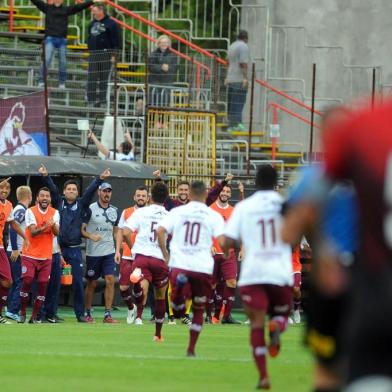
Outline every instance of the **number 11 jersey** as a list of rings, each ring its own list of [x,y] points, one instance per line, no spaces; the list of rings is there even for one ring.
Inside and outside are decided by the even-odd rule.
[[[244,253],[238,285],[243,286],[259,284],[271,284],[280,286],[293,285],[293,274],[291,256],[291,247],[282,241],[281,234],[282,217],[281,215],[283,199],[276,191],[258,191],[253,195],[237,204],[227,224],[225,231],[225,235],[235,240],[240,240],[243,244]]]

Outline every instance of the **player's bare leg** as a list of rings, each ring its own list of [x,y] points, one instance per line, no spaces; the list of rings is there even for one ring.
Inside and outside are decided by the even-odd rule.
[[[147,301],[147,297],[149,286],[149,281],[145,279],[142,279],[141,281],[134,284],[134,288],[133,290],[135,298],[135,300],[137,308],[137,314],[135,322],[136,325],[143,325],[142,318],[143,311]]]
[[[247,315],[250,321],[251,332],[250,333],[250,341],[255,362],[257,368],[259,373],[259,382],[257,386],[258,389],[270,389],[270,384],[269,382],[266,364],[266,355],[268,351],[266,346],[264,332],[265,312],[261,310],[255,310],[251,308],[244,304],[244,308]]]
[[[107,323],[116,323],[119,321],[113,319],[111,315],[111,311],[113,303],[114,294],[114,290],[115,280],[113,275],[105,275],[105,292],[104,290],[105,305],[104,322]]]
[[[155,324],[156,328],[155,332],[154,341],[159,342],[163,342],[163,339],[161,335],[161,332],[165,317],[166,299],[165,301],[167,285],[163,286],[165,287],[159,288],[155,288],[154,292],[155,294]]]
[[[85,300],[86,316],[86,320],[89,322],[93,322],[92,314],[91,313],[93,297],[97,284],[97,280],[88,280],[87,283],[85,293]]]

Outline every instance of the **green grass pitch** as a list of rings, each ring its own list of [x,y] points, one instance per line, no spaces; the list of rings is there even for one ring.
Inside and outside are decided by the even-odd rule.
[[[61,315],[66,316],[66,322],[62,324],[20,325],[0,325],[0,391],[138,391],[253,391],[257,381],[257,373],[250,354],[249,343],[249,326],[208,325],[204,327],[196,348],[197,358],[186,358],[185,354],[188,338],[188,328],[183,325],[172,326],[165,324],[163,328],[164,344],[153,343],[154,325],[147,320],[143,326],[127,325],[125,321],[125,310],[115,311],[113,316],[122,322],[118,325],[107,325],[102,323],[101,311],[95,312],[96,324],[78,324],[68,311],[60,311]],[[267,359],[273,391],[284,392],[305,392],[310,390],[311,376],[311,357],[301,344],[303,330],[301,326],[290,326],[282,340],[282,353],[275,359]]]

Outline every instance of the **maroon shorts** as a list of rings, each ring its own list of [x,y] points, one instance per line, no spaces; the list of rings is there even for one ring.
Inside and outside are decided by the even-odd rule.
[[[214,255],[214,264],[213,279],[213,283],[216,284],[220,282],[221,280],[225,281],[230,280],[237,279],[237,260],[235,256],[234,252],[232,252],[227,260],[223,257],[225,255],[219,254]]]
[[[240,295],[245,307],[246,306],[255,310],[263,310],[271,316],[288,316],[290,313],[293,299],[292,298],[292,287],[288,286],[280,286],[269,284],[259,284],[240,287]]]
[[[132,272],[132,266],[133,260],[131,259],[126,259],[122,258],[120,262],[120,266],[119,281],[120,286],[129,286],[130,284],[130,276]]]
[[[47,283],[49,280],[51,271],[52,259],[39,260],[22,255],[21,259],[22,269],[22,278],[29,277],[36,280],[41,283]]]
[[[207,300],[211,293],[212,287],[212,276],[208,274],[204,273],[190,271],[177,268],[172,268],[170,272],[170,284],[172,289],[171,294],[173,300],[176,296],[177,286],[177,278],[178,274],[182,273],[188,278],[188,282],[183,289],[183,293],[187,299],[191,298],[194,306],[198,304],[204,306]]]
[[[158,259],[154,257],[137,254],[133,263],[132,264],[132,271],[136,268],[140,268],[142,272],[144,279],[148,280],[155,288],[161,288],[167,285],[168,283],[169,268],[163,260]]]
[[[0,248],[0,280],[12,282],[12,278],[10,264],[6,253],[4,249],[5,248]]]
[[[300,288],[302,283],[302,276],[301,272],[294,272],[293,274],[294,282],[293,287],[296,288]]]

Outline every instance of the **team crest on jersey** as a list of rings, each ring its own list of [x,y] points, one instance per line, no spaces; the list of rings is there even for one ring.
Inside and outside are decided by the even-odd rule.
[[[27,267],[25,266],[23,266],[21,272],[22,270],[22,274],[25,274],[27,271]]]
[[[103,214],[107,219],[108,221],[109,222],[113,224],[116,222],[117,218],[117,209],[113,207],[108,207]]]

